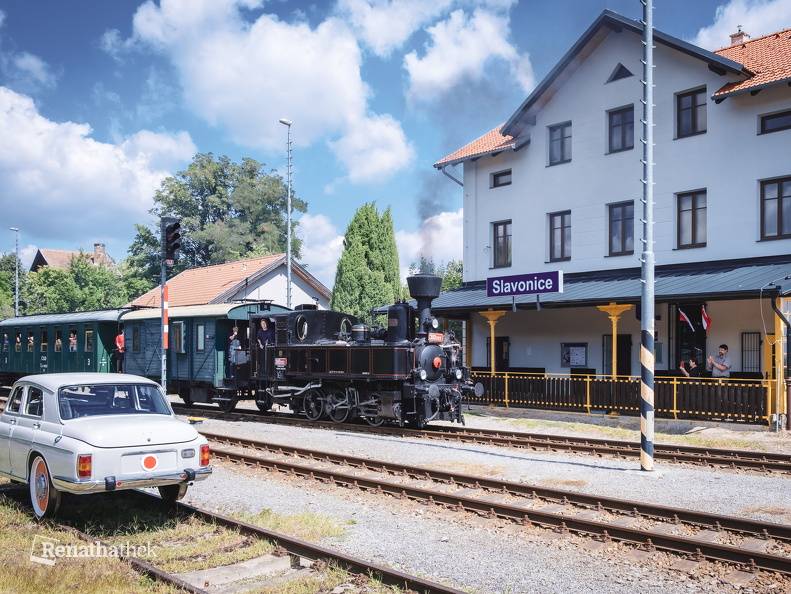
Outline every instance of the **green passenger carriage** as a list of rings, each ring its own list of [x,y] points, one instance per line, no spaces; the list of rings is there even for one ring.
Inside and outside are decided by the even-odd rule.
[[[119,309],[61,314],[42,314],[0,320],[0,334],[3,338],[0,348],[0,377],[6,382],[29,374],[69,372],[109,372],[115,370],[115,337],[119,332],[121,316],[129,310]]]

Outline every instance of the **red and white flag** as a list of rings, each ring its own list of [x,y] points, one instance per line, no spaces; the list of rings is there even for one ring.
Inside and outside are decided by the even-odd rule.
[[[708,330],[707,331],[711,329],[711,318],[708,316],[704,305],[702,305],[701,314],[702,318],[702,322],[704,330]]]
[[[687,323],[693,332],[695,332],[695,329],[691,321],[685,313],[679,308],[678,310],[679,314],[679,321],[683,321]]]

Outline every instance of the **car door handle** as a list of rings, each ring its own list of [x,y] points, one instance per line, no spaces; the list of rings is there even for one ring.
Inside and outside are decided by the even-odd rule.
[[[9,424],[14,425],[18,424],[17,423],[17,419],[13,418],[12,417],[9,421]]]
[[[33,428],[36,429],[40,429],[41,425],[41,423],[39,422],[34,422],[32,425]]]

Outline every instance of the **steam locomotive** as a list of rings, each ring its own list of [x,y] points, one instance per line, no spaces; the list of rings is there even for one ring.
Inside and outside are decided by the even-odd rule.
[[[250,328],[257,328],[262,318],[275,325],[275,341],[261,349],[252,339],[249,355],[245,352],[213,399],[224,409],[230,408],[240,396],[251,391],[260,410],[269,410],[274,404],[283,405],[315,422],[326,417],[340,423],[359,417],[375,427],[388,421],[421,428],[431,421],[444,420],[463,423],[462,402],[471,393],[482,396],[483,386],[472,382],[469,368],[462,364],[460,343],[438,331],[438,322],[431,312],[431,302],[439,295],[442,278],[420,273],[407,279],[410,292],[417,302],[417,309],[404,301],[387,307],[387,327],[373,330],[352,316],[339,312],[314,309],[303,309],[282,313],[250,314]]]
[[[438,324],[431,312],[431,303],[439,294],[442,278],[421,274],[407,279],[411,295],[416,299],[417,308],[403,302],[387,307],[387,327],[373,330],[353,316],[308,305],[291,310],[268,301],[174,307],[170,309],[165,388],[169,394],[178,394],[185,403],[216,403],[222,411],[231,412],[240,400],[253,400],[261,411],[281,404],[313,421],[325,418],[340,422],[361,418],[372,425],[392,422],[420,427],[433,420],[463,421],[462,402],[473,393],[481,397],[484,387],[471,381],[469,368],[462,365],[461,346],[451,335],[438,332]],[[124,372],[162,380],[161,320],[159,310],[116,310],[25,316],[0,321],[0,385],[32,373],[110,371],[116,370],[115,338],[123,327],[125,343]],[[263,349],[258,346],[255,333],[263,319],[274,327],[274,337]],[[236,328],[241,339],[235,346],[228,338]]]

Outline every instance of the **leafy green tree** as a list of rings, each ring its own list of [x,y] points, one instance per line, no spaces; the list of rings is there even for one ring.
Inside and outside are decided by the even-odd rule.
[[[102,265],[93,265],[80,250],[80,257],[73,258],[66,269],[59,269],[47,266],[29,274],[27,290],[28,300],[27,313],[31,314],[88,311],[113,308],[122,306],[129,300],[117,269]]]
[[[156,217],[171,216],[180,218],[181,254],[179,262],[168,271],[172,275],[187,269],[238,260],[244,257],[286,252],[287,239],[287,187],[281,176],[266,172],[262,163],[246,157],[239,165],[225,156],[216,158],[209,153],[196,155],[187,169],[165,179],[154,197],[155,207],[149,212]],[[136,224],[137,233],[124,268],[141,287],[149,283],[160,284],[160,229],[157,223],[153,230]],[[292,221],[292,257],[299,258],[302,243],[293,233],[296,223]],[[292,189],[292,211],[307,212],[307,204],[295,197]]]
[[[372,308],[392,303],[401,297],[403,293],[399,277],[398,256],[392,219],[389,207],[381,217],[374,203],[368,203],[358,209],[347,228],[344,240],[344,250],[337,265],[331,308],[353,314],[364,320],[369,320]]]

